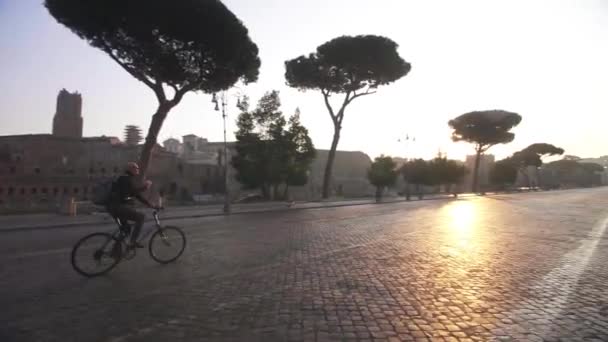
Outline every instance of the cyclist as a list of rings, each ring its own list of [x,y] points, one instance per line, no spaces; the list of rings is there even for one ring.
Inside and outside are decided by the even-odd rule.
[[[137,211],[133,206],[133,198],[137,199],[142,203],[151,208],[156,209],[160,208],[151,204],[147,199],[142,196],[142,193],[150,188],[152,182],[147,180],[141,184],[138,179],[140,172],[138,164],[134,162],[129,162],[126,167],[125,174],[119,177],[112,186],[112,190],[109,201],[106,207],[108,213],[125,223],[128,221],[134,221],[135,225],[131,235],[129,247],[133,248],[141,248],[145,247],[136,241],[139,235],[145,219],[144,213]]]

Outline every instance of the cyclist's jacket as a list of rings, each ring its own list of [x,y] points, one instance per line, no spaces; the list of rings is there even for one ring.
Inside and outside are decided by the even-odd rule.
[[[151,204],[140,194],[145,190],[145,186],[138,186],[137,178],[129,173],[127,173],[117,178],[112,187],[112,191],[110,197],[109,206],[116,205],[120,205],[132,203],[132,198],[137,198],[141,202],[146,205],[151,206]]]

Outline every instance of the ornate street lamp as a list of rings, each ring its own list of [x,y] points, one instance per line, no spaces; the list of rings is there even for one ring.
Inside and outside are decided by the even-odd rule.
[[[398,141],[399,143],[404,142],[405,144],[405,162],[404,167],[408,163],[410,158],[408,158],[408,147],[410,140],[412,143],[416,141],[416,137],[410,137],[407,133],[404,139],[399,138]],[[409,180],[406,178],[404,179],[405,183],[405,196],[407,201],[410,201],[411,196]]]
[[[230,193],[229,161],[228,155],[227,140],[226,118],[227,118],[226,110],[227,102],[227,96],[225,91],[222,91],[219,96],[214,92],[212,96],[212,101],[215,105],[214,111],[219,111],[221,106],[222,115],[223,121],[223,128],[224,150],[223,154],[224,172],[224,181],[225,195],[223,211],[226,214],[230,214],[231,210]],[[237,97],[237,107],[240,107],[241,103],[240,99],[240,95],[236,95]],[[234,88],[241,89],[235,86]]]
[[[229,192],[229,178],[228,155],[227,142],[226,119],[226,97],[225,92],[222,92],[218,101],[217,94],[213,92],[212,101],[215,105],[215,112],[220,110],[219,106],[221,101],[223,124],[223,128],[224,150],[223,156],[224,176],[224,189],[225,194],[223,212],[226,214],[230,214],[231,210],[231,206]]]

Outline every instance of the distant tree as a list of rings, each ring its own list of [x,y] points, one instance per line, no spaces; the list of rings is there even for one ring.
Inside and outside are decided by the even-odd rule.
[[[512,157],[512,161],[516,164],[520,172],[526,177],[529,189],[532,187],[530,176],[528,173],[528,167],[532,166],[536,168],[541,167],[543,163],[542,158],[544,156],[560,155],[564,153],[563,149],[547,143],[537,143],[531,145],[520,151],[515,153]]]
[[[490,179],[491,183],[496,185],[503,189],[507,188],[513,185],[517,179],[518,167],[515,161],[511,158],[506,158],[495,163],[490,172]]]
[[[53,17],[91,45],[105,52],[128,73],[153,90],[159,104],[152,119],[141,155],[142,176],[147,169],[152,151],[163,123],[170,110],[179,104],[185,94],[191,91],[210,93],[228,89],[238,81],[251,82],[257,80],[260,63],[257,46],[251,41],[246,27],[220,0],[178,1],[152,0],[45,0],[45,5]]]
[[[589,187],[595,185],[599,185],[601,181],[600,177],[597,173],[602,172],[604,169],[602,165],[591,163],[580,163],[574,160],[561,159],[547,164],[546,169],[554,172],[556,177],[553,186],[564,186],[569,187],[573,186],[580,187]]]
[[[406,75],[412,67],[400,57],[397,51],[398,44],[386,37],[370,35],[359,36],[342,36],[325,43],[317,48],[316,52],[306,56],[302,56],[285,62],[286,70],[285,77],[289,86],[303,90],[320,90],[334,127],[334,135],[325,170],[322,193],[323,198],[328,198],[329,193],[332,170],[346,108],[356,98],[375,93],[378,86],[390,84]],[[337,106],[331,104],[330,97],[335,94],[344,94],[343,98]]]
[[[602,172],[604,171],[604,167],[602,165],[595,163],[579,163],[583,168],[584,169],[589,172]]]
[[[127,125],[125,128],[124,132],[125,138],[124,136],[125,142],[126,144],[130,146],[137,146],[143,140],[141,132],[141,130],[138,126],[132,125]]]
[[[390,156],[381,155],[381,156],[376,158],[368,171],[367,175],[370,183],[376,187],[376,200],[379,202],[381,199],[385,188],[394,185],[397,179],[398,174],[396,168],[397,165]]]
[[[302,185],[307,183],[307,172],[315,155],[315,150],[307,129],[301,124],[299,110],[289,120],[289,128],[280,108],[281,104],[278,91],[272,91],[267,93],[259,100],[256,110],[248,111],[248,100],[240,107],[242,111],[237,120],[238,131],[236,133],[237,142],[236,147],[237,153],[232,159],[232,164],[237,171],[237,179],[246,187],[260,189],[264,198],[279,198],[279,186],[285,185],[284,197],[287,197],[289,185]]]
[[[460,183],[466,174],[466,167],[454,160],[450,160],[445,157],[440,155],[428,163],[431,181],[429,182],[435,185],[445,185],[448,187],[447,191],[450,192],[451,188],[454,184]]]
[[[288,146],[288,157],[285,192],[284,197],[287,198],[289,186],[302,186],[308,183],[308,174],[310,166],[316,155],[316,151],[313,142],[309,135],[307,128],[303,126],[300,120],[301,113],[298,107],[289,120],[289,128],[286,133],[286,139]]]
[[[520,123],[522,118],[518,114],[501,110],[492,110],[488,111],[475,111],[464,114],[448,122],[449,126],[453,129],[452,137],[453,141],[464,141],[475,144],[476,159],[473,174],[472,192],[476,193],[478,188],[478,177],[480,160],[480,156],[485,153],[488,149],[497,144],[509,143],[514,140],[515,135],[509,131]]]
[[[407,185],[406,194],[409,199],[409,185],[412,184],[416,185],[416,191],[419,198],[423,198],[423,194],[421,186],[429,186],[435,184],[435,179],[433,179],[433,174],[430,167],[429,162],[422,159],[414,159],[406,162],[401,168],[401,172]]]

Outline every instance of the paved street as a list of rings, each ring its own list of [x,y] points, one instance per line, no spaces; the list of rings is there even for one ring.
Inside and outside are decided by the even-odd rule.
[[[0,341],[351,341],[493,341],[608,341],[608,226],[608,188],[515,194],[439,201],[424,201],[250,214],[166,221],[183,227],[189,242],[184,256],[174,264],[159,266],[142,250],[134,260],[123,262],[107,276],[85,280],[70,268],[69,255],[72,244],[88,232],[112,229],[110,225],[3,232],[0,236]]]

